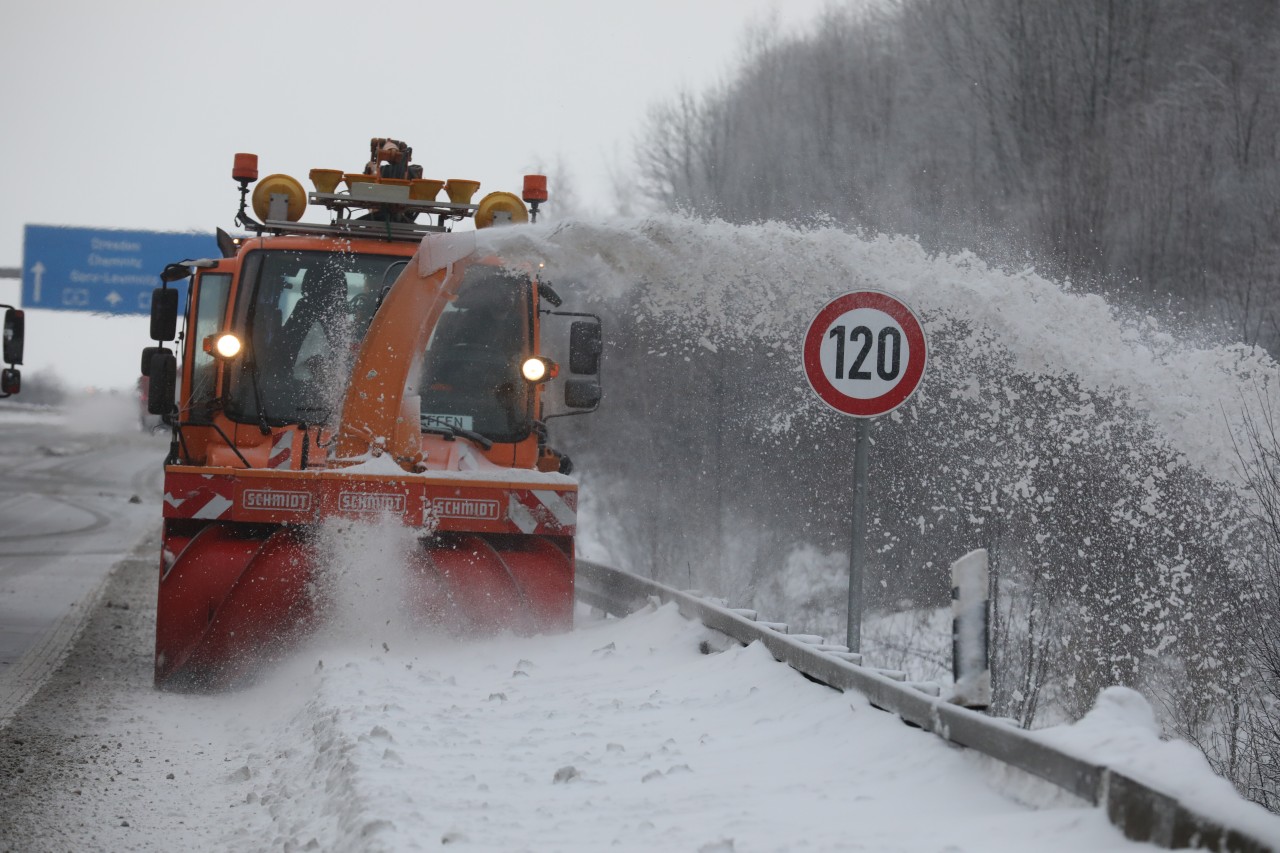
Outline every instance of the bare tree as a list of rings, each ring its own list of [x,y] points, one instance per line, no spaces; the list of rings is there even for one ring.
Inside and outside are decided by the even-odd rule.
[[[832,219],[853,229],[913,234],[930,250],[974,250],[997,263],[1027,262],[1127,300],[1218,319],[1219,333],[1280,352],[1280,90],[1280,6],[1248,0],[1072,0],[906,0],[873,13],[832,6],[809,33],[783,38],[763,28],[750,35],[737,74],[702,93],[681,92],[653,108],[636,150],[641,184],[649,198],[666,207],[739,221]],[[997,706],[1030,725],[1053,712],[1078,716],[1109,683],[1128,683],[1157,698],[1167,729],[1190,739],[1249,796],[1275,809],[1280,748],[1280,618],[1280,457],[1271,420],[1259,421],[1242,456],[1258,494],[1276,496],[1248,521],[1238,500],[1170,455],[1120,402],[1083,397],[1071,380],[1017,376],[1002,365],[965,363],[956,350],[952,381],[979,380],[1006,395],[996,411],[958,401],[946,414],[911,407],[908,417],[935,442],[924,452],[890,425],[876,439],[885,477],[873,501],[880,559],[921,569],[879,576],[878,604],[945,601],[932,569],[972,547],[994,544],[999,626]],[[681,376],[685,407],[669,411],[649,399],[634,401],[682,431],[714,419],[722,445],[700,440],[672,450],[662,433],[647,435],[640,460],[625,461],[649,501],[676,489],[699,508],[690,518],[668,515],[658,528],[634,521],[636,543],[671,526],[692,540],[713,524],[721,540],[747,528],[789,531],[760,537],[759,561],[711,573],[712,579],[759,591],[790,547],[843,547],[840,506],[764,493],[742,469],[780,483],[767,449],[728,404],[740,389],[711,383],[712,366]],[[806,453],[788,454],[788,477],[837,493],[841,472]],[[734,447],[734,470],[704,468],[723,482],[656,474],[665,455],[699,471],[701,458],[721,459]],[[636,330],[635,354],[672,349],[677,329]],[[770,383],[772,364],[744,349],[732,358],[755,383]],[[1129,478],[1113,464],[1117,447],[1150,477]],[[943,348],[973,330],[945,329],[930,344]],[[651,356],[628,367],[655,383]],[[1260,627],[1252,607],[1274,615]],[[1178,523],[1146,523],[1153,512]]]

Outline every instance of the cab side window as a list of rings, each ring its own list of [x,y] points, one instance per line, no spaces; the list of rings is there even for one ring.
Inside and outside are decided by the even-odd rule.
[[[212,354],[205,352],[202,344],[206,338],[222,329],[232,277],[229,273],[203,273],[195,284],[196,311],[193,336],[191,382],[183,406],[189,413],[191,422],[206,423],[212,421],[213,403],[217,397],[216,378],[217,364]]]

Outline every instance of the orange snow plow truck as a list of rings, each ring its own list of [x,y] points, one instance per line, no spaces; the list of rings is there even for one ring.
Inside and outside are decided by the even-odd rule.
[[[150,333],[156,344],[142,351],[142,372],[149,378],[148,408],[173,428],[165,475],[154,680],[163,689],[209,690],[234,686],[289,649],[323,622],[326,555],[322,527],[332,519],[393,520],[415,530],[418,547],[404,559],[410,610],[418,623],[453,633],[500,630],[530,632],[572,626],[577,487],[568,458],[547,444],[547,418],[593,411],[599,405],[600,320],[593,315],[554,310],[562,300],[535,272],[477,252],[476,230],[452,230],[469,218],[478,229],[533,220],[547,197],[545,177],[526,175],[523,194],[492,192],[473,205],[477,181],[425,179],[404,142],[377,137],[362,173],[312,169],[313,193],[285,174],[258,179],[256,155],[236,154],[233,171],[242,196],[236,222],[249,236],[217,232],[222,258],[187,260],[167,266],[152,301]],[[543,350],[543,333],[554,326],[567,334],[567,375]],[[178,330],[178,282],[186,282],[185,329]],[[308,206],[327,209],[328,222],[302,222]],[[354,567],[381,575],[384,566]]]

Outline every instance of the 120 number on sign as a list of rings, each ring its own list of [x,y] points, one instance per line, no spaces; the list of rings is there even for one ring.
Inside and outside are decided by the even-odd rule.
[[[837,411],[856,416],[870,417],[886,413],[904,402],[920,383],[926,359],[926,345],[922,327],[910,309],[894,297],[877,291],[861,291],[838,297],[821,310],[810,325],[804,344],[804,366],[811,385],[822,400]]]

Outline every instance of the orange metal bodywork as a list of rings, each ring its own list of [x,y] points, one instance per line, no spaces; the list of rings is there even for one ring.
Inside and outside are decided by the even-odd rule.
[[[350,238],[283,236],[247,240],[236,257],[224,259],[193,282],[192,310],[204,275],[230,272],[233,281],[221,328],[232,329],[242,264],[250,252],[264,248],[382,254],[410,259],[375,315],[357,353],[336,429],[300,423],[267,428],[237,422],[216,409],[206,423],[183,423],[180,459],[166,466],[164,540],[160,567],[155,676],[157,685],[177,689],[216,689],[234,685],[281,655],[324,622],[322,526],[331,519],[366,521],[394,520],[416,531],[422,544],[397,567],[410,580],[421,622],[451,631],[563,629],[571,626],[577,484],[566,477],[538,472],[541,449],[537,435],[485,449],[467,440],[420,432],[417,396],[407,389],[412,370],[468,264],[497,262],[476,257],[465,235],[431,235],[419,245]],[[181,387],[191,388],[196,341],[188,339]],[[217,389],[226,389],[226,366],[217,368]],[[531,313],[534,346],[538,334],[536,298]]]

